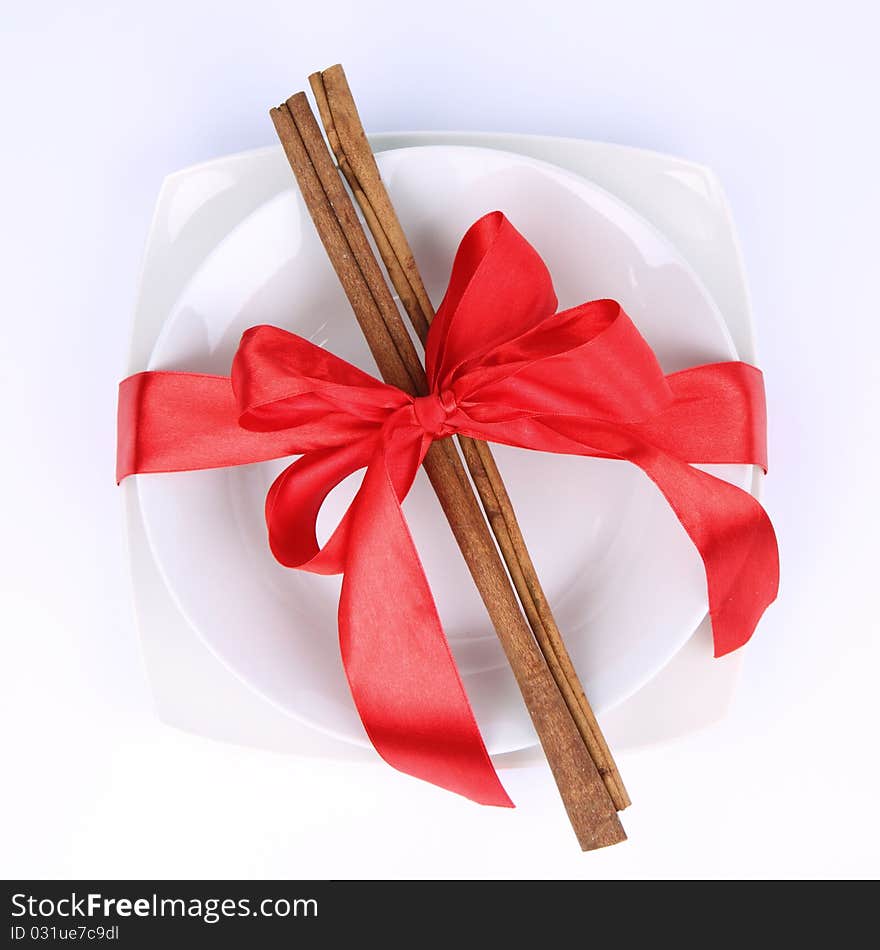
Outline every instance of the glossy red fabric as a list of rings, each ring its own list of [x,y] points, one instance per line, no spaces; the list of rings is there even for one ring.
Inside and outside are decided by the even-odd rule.
[[[642,469],[664,495],[703,559],[717,656],[745,644],[778,588],[778,558],[774,531],[763,509],[749,494],[699,470],[692,463],[752,463],[766,468],[765,407],[761,371],[740,361],[701,366],[666,376],[643,338],[617,303],[601,299],[558,313],[550,275],[535,251],[500,212],[481,218],[465,235],[455,260],[448,291],[431,328],[425,352],[430,394],[415,398],[376,379],[300,337],[266,325],[244,333],[229,378],[170,372],[139,373],[120,384],[117,478],[137,473],[201,469],[300,455],[275,481],[265,502],[269,544],[281,564],[318,573],[343,573],[338,623],[342,658],[357,708],[376,750],[398,769],[486,804],[510,805],[488,757],[448,647],[426,579],[400,507],[432,440],[456,433],[542,451],[628,460]],[[315,531],[316,516],[327,494],[348,475],[366,470],[357,496],[327,543],[319,547]]]

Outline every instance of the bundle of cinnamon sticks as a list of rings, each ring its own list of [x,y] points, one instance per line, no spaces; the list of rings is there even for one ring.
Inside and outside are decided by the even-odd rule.
[[[433,442],[423,463],[514,673],[581,847],[586,851],[620,842],[626,837],[617,814],[631,802],[580,683],[540,583],[492,453],[485,443],[459,436],[458,447],[448,438]],[[308,77],[327,138],[327,143],[303,91],[269,112],[320,238],[343,287],[383,379],[415,396],[428,392],[423,365],[346,188],[346,183],[360,208],[393,287],[419,339],[424,343],[434,312],[409,245],[383,183],[342,67],[337,65]]]

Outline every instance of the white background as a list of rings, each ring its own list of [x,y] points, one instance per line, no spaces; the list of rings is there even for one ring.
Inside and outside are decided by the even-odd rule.
[[[874,877],[878,870],[878,505],[878,233],[877,28],[867,3],[638,3],[320,2],[154,3],[4,3],[0,44],[0,259],[2,266],[0,477],[2,484],[0,725],[5,776],[0,793],[0,871],[5,876],[243,877]],[[122,540],[120,499],[113,484],[116,382],[122,373],[141,253],[160,180],[178,167],[275,140],[266,109],[302,86],[309,71],[343,61],[371,130],[458,128],[534,132],[608,140],[678,154],[713,166],[728,192],[744,248],[769,395],[771,468],[765,499],[781,540],[783,589],[752,642],[733,714],[720,726],[663,748],[620,757],[634,803],[624,818],[631,841],[600,853],[579,854],[546,770],[535,768],[505,775],[516,811],[480,809],[382,766],[331,764],[213,743],[159,725],[153,714],[133,625]]]

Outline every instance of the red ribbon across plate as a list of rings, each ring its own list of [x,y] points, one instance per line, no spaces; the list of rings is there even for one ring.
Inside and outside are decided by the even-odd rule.
[[[665,375],[646,341],[616,301],[598,300],[559,313],[549,272],[537,253],[499,211],[481,218],[468,230],[457,252],[448,289],[430,330],[425,352],[429,394],[416,398],[373,377],[301,337],[272,326],[253,327],[244,333],[229,377],[173,372],[143,372],[120,384],[117,476],[223,467],[300,454],[275,481],[266,499],[270,548],[281,564],[318,573],[343,573],[338,620],[343,663],[357,709],[376,750],[394,767],[485,804],[510,805],[485,749],[446,640],[426,578],[400,506],[432,441],[455,434],[542,451],[626,460],[642,468],[665,497],[704,561],[716,656],[745,644],[778,588],[778,552],[772,525],[759,503],[746,492],[694,467],[694,463],[748,463],[766,467],[766,417],[762,373],[743,362],[715,363]],[[344,477],[364,468],[361,488],[325,546],[319,546],[314,525],[325,497]]]

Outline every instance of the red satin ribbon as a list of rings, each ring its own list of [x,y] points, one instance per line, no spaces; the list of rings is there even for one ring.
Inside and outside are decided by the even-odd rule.
[[[536,450],[627,460],[640,467],[662,492],[704,560],[716,656],[745,644],[778,588],[778,555],[773,529],[765,512],[749,494],[693,467],[691,463],[752,463],[766,468],[765,407],[761,371],[742,362],[712,364],[665,376],[649,346],[617,303],[601,299],[558,313],[550,275],[537,253],[498,211],[479,220],[465,235],[455,259],[449,287],[427,338],[426,365],[430,394],[416,398],[381,382],[304,339],[271,326],[254,327],[244,333],[229,378],[172,372],[141,372],[121,382],[119,402],[118,480],[135,473],[206,469],[301,454],[275,481],[265,502],[269,541],[275,557],[284,565],[318,573],[343,573],[339,626],[342,659],[358,712],[377,751],[394,767],[485,804],[510,805],[487,754],[447,644],[428,584],[400,507],[432,440],[456,433]],[[360,490],[328,542],[320,548],[315,535],[316,516],[327,494],[349,474],[366,469]]]

